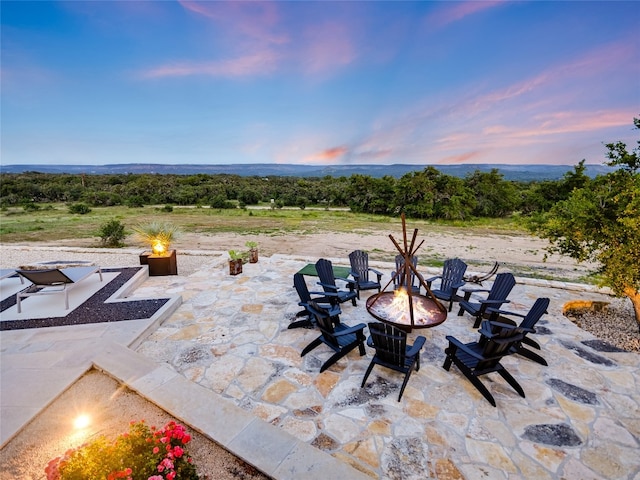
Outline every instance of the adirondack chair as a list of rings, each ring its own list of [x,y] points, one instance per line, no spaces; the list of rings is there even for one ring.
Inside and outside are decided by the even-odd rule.
[[[318,276],[320,281],[318,283],[323,289],[325,293],[332,296],[336,296],[338,303],[342,303],[351,300],[353,306],[357,306],[356,299],[359,296],[355,289],[355,281],[351,279],[335,277],[331,260],[319,259],[315,265]],[[336,278],[346,283],[348,290],[339,289],[336,284]]]
[[[463,374],[490,403],[495,407],[496,403],[492,395],[478,377],[493,372],[497,372],[516,390],[521,397],[525,397],[524,390],[500,362],[503,357],[512,353],[512,348],[519,343],[530,329],[494,322],[486,322],[480,330],[481,341],[464,344],[451,335],[446,337],[450,344],[445,350],[446,358],[442,368],[448,371],[453,362]]]
[[[399,254],[395,258],[395,263],[396,267],[394,272],[391,273],[395,291],[400,288],[404,288],[408,291],[409,286],[404,275],[404,256]],[[409,276],[411,292],[413,294],[420,294],[420,283],[417,281],[416,276],[412,269]],[[413,267],[417,269],[418,257],[414,256],[411,256],[411,262]]]
[[[407,345],[407,333],[390,325],[372,322],[368,324],[370,333],[367,343],[369,347],[375,348],[376,352],[366,372],[361,385],[361,389],[365,384],[367,379],[375,365],[380,365],[405,374],[404,380],[399,394],[398,401],[400,401],[414,367],[417,372],[420,367],[420,352],[425,342],[425,337],[421,336],[417,337],[413,345]]]
[[[288,329],[303,327],[308,328],[315,326],[315,316],[308,307],[310,301],[314,301],[324,308],[328,310],[331,316],[337,318],[341,314],[341,310],[337,300],[337,296],[331,296],[321,292],[310,292],[308,288],[303,274],[297,273],[294,276],[294,286],[300,300],[297,304],[305,309],[296,314],[296,318],[303,317],[307,317],[300,320],[295,321],[289,324]]]
[[[317,325],[321,332],[321,335],[304,348],[301,354],[302,357],[323,343],[329,347],[335,352],[321,367],[320,372],[324,372],[328,368],[358,346],[361,357],[366,354],[364,343],[366,339],[364,332],[365,324],[361,323],[355,326],[351,327],[340,322],[335,323],[334,319],[329,311],[323,308],[312,300],[307,307],[314,315],[316,319]]]
[[[381,279],[383,274],[379,271],[369,267],[368,254],[361,250],[355,250],[349,254],[349,258],[351,269],[350,274],[355,280],[355,286],[357,294],[357,298],[360,299],[360,290],[369,290],[376,289],[379,293],[381,290]],[[377,277],[375,281],[370,277],[370,273],[374,274]]]
[[[489,314],[485,311],[489,308],[499,309],[502,304],[510,302],[507,297],[515,285],[515,279],[512,273],[499,273],[496,277],[491,289],[484,289],[466,290],[464,299],[459,302],[460,309],[457,316],[461,316],[466,312],[475,317],[474,328],[478,328],[483,318]],[[488,292],[487,299],[476,301],[471,301],[471,294],[481,292]]]
[[[436,298],[449,302],[449,313],[452,309],[453,303],[457,298],[457,290],[461,287],[465,285],[464,275],[467,268],[467,264],[458,258],[444,260],[443,274],[432,277],[425,280],[430,290]],[[431,288],[431,284],[436,280],[440,280],[439,288],[435,289]]]
[[[538,298],[528,312],[524,315],[520,313],[490,308],[488,311],[490,314],[489,320],[516,325],[516,321],[507,317],[512,316],[518,317],[522,319],[519,326],[527,329],[531,329],[531,333],[535,333],[535,326],[542,316],[546,313],[550,302],[550,298]],[[538,350],[542,349],[539,344],[525,333],[525,335],[521,342],[513,346],[513,352],[521,355],[529,359],[546,366],[548,365],[545,359],[538,354],[524,347],[523,343]]]

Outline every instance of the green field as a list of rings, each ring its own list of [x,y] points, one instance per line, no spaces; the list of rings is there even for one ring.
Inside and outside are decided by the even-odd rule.
[[[98,232],[102,224],[114,219],[123,223],[129,233],[134,225],[154,221],[166,221],[178,226],[181,231],[191,233],[204,233],[229,232],[256,235],[278,235],[290,233],[304,234],[322,232],[387,232],[400,230],[401,218],[364,214],[356,214],[345,210],[307,209],[281,209],[257,208],[226,210],[191,207],[174,207],[173,212],[166,212],[160,207],[147,206],[142,208],[114,207],[93,207],[90,213],[82,215],[70,214],[65,204],[47,205],[38,211],[27,211],[18,207],[0,211],[0,242],[7,243],[42,241],[53,241],[74,238],[99,238]],[[462,222],[439,222],[415,220],[411,219],[408,223],[411,229],[469,232],[469,228],[478,233],[528,234],[525,230],[513,219],[486,219]]]

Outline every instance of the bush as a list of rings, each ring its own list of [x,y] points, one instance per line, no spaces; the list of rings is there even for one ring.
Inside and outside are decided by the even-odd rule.
[[[28,202],[23,205],[23,208],[25,212],[31,212],[38,211],[42,208],[39,205],[33,202]]]
[[[143,422],[131,422],[128,433],[122,434],[112,443],[102,436],[77,448],[68,450],[65,454],[50,461],[45,470],[47,480],[96,479],[114,480],[118,478],[128,478],[134,480],[175,480],[197,480],[199,477],[185,446],[192,439],[183,426],[172,421],[159,430],[154,427],[149,428]]]
[[[99,232],[102,245],[106,247],[122,247],[124,244],[123,240],[126,236],[125,227],[120,221],[114,219],[102,225]]]
[[[75,214],[80,214],[82,215],[87,214],[91,212],[91,208],[86,204],[82,203],[74,203],[76,204],[71,204],[68,208],[70,213]]]
[[[174,209],[172,205],[166,204],[162,209],[162,211],[169,213],[173,212],[173,208]]]

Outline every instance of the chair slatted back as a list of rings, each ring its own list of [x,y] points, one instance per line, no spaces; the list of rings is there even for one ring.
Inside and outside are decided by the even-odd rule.
[[[302,303],[307,303],[311,300],[311,296],[308,289],[306,282],[303,275],[299,273],[296,273],[293,280],[294,286]]]
[[[335,336],[335,325],[330,312],[313,301],[309,302],[309,308],[313,313],[316,318],[318,328],[319,328],[326,342],[337,348],[340,348],[340,344]]]
[[[368,254],[361,250],[355,250],[349,254],[349,258],[351,270],[358,275],[358,281],[363,282],[369,282],[369,269]]]
[[[404,367],[405,363],[407,336],[405,332],[387,324],[371,322],[368,326],[378,358],[386,363],[400,367]]]
[[[398,289],[403,287],[408,290],[409,286],[406,278],[405,277],[405,256],[398,254],[395,258],[395,264],[396,268],[393,277],[394,289]],[[409,275],[410,279],[410,286],[412,290],[416,290],[420,288],[416,284],[416,277],[414,271],[410,269]],[[416,272],[417,271],[418,257],[411,255],[410,260]]]
[[[532,329],[542,316],[546,313],[550,302],[550,298],[538,298],[533,305],[519,326],[526,328],[530,328]]]
[[[493,336],[483,344],[482,355],[488,359],[479,361],[475,369],[479,375],[483,371],[490,371],[498,365],[502,357],[509,354],[512,347],[517,343],[521,342],[525,335],[522,327],[504,327],[502,328],[492,328]]]
[[[515,285],[516,284],[515,277],[510,273],[501,273],[497,275],[488,295],[487,300],[506,300],[509,294]],[[496,304],[491,306],[496,307]]]
[[[444,260],[443,272],[440,286],[440,290],[444,292],[449,292],[453,290],[453,285],[459,285],[463,280],[467,268],[467,264],[458,258]]]
[[[321,283],[333,286],[336,286],[335,278],[331,261],[327,259],[319,259],[315,265],[318,276]],[[333,290],[336,291],[337,287]]]

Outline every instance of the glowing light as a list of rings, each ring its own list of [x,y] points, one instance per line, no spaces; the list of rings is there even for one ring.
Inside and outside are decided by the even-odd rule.
[[[91,418],[86,414],[82,414],[77,417],[74,420],[73,424],[75,429],[79,429],[77,430],[83,429],[89,426],[91,422]]]
[[[158,255],[163,255],[166,253],[167,249],[167,245],[166,243],[161,241],[162,240],[155,240],[152,246],[152,250],[153,254]]]

